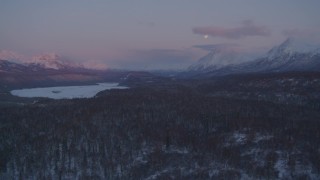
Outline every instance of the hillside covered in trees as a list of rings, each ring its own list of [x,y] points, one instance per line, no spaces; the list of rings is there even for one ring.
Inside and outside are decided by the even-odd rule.
[[[43,100],[36,103],[22,106],[1,107],[0,114],[0,179],[217,179],[274,179],[278,178],[291,179],[317,179],[320,175],[320,111],[304,104],[291,103],[287,104],[250,98],[236,98],[232,96],[218,96],[205,92],[204,86],[199,85],[196,89],[186,85],[177,85],[170,88],[157,86],[149,87],[134,87],[130,89],[105,91],[98,94],[95,98],[89,99],[57,100]]]

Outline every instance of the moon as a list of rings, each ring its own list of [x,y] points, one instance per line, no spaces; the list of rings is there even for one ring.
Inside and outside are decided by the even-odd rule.
[[[208,35],[204,35],[204,38],[207,39],[208,39],[209,36]]]

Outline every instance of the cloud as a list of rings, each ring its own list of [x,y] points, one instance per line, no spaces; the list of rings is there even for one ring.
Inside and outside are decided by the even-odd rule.
[[[253,23],[254,22],[250,20],[247,20],[243,21],[242,26],[238,27],[231,28],[221,27],[210,26],[204,27],[197,27],[193,28],[193,33],[203,35],[208,35],[212,37],[219,37],[231,39],[238,39],[250,36],[261,36],[266,37],[271,35],[270,31],[267,27],[263,26],[258,26]]]

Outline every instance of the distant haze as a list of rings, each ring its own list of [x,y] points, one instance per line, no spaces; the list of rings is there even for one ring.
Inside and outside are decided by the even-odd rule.
[[[14,0],[2,0],[0,4],[0,58],[24,60],[30,60],[35,56],[46,53],[55,53],[70,60],[96,68],[103,68],[108,67],[112,68],[148,70],[153,69],[178,69],[185,68],[207,53],[209,47],[213,47],[221,45],[225,46],[229,45],[237,51],[255,54],[267,52],[273,46],[279,44],[288,37],[294,37],[302,42],[320,43],[320,0],[303,1],[299,0],[270,0],[266,1],[250,0],[205,0],[201,1],[189,0],[163,0],[159,1],[141,0],[137,1],[127,0],[116,1],[112,0],[57,0],[53,1],[33,0],[24,1]]]

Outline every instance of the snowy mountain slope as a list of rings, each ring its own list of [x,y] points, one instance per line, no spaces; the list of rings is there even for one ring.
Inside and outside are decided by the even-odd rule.
[[[264,66],[266,66],[266,70],[277,71],[310,71],[319,70],[320,64],[320,52],[317,51],[317,49],[311,49],[306,46],[304,48],[300,46],[296,45],[294,41],[290,39],[289,39],[282,43],[281,45],[270,50],[265,58],[257,62],[263,65]]]
[[[37,56],[33,57],[32,62],[27,64],[30,66],[38,66],[49,69],[56,69],[54,70],[62,69],[66,69],[81,68],[85,68],[81,64],[69,61],[62,58],[56,54],[54,53],[50,53],[48,54],[44,54]]]
[[[203,71],[208,72],[214,70],[220,69],[226,66],[239,64],[247,61],[250,60],[250,57],[244,54],[240,53],[237,52],[229,48],[225,48],[219,47],[221,48],[216,48],[211,50],[210,53],[203,57],[198,60],[195,64],[191,65],[188,69],[188,71]]]
[[[313,70],[315,66],[316,67],[320,65],[319,52],[314,48],[310,46],[304,46],[300,44],[299,44],[292,39],[288,39],[280,45],[273,48],[268,52],[267,56],[259,61],[254,62],[265,66],[266,71],[267,70],[284,71],[305,70],[309,70],[307,69]]]
[[[128,84],[135,85],[141,83],[151,83],[159,81],[164,81],[165,78],[161,78],[152,74],[147,72],[143,72],[120,70],[114,70],[110,69],[102,70],[79,68],[75,68],[78,66],[64,66],[60,69],[48,68],[44,68],[43,66],[36,64],[20,64],[9,61],[4,60],[0,60],[0,92],[2,88],[8,89],[19,88],[48,87],[53,86],[85,85],[94,83],[107,82],[123,82]]]
[[[4,87],[6,88],[9,87],[13,88],[27,87],[48,86],[76,84],[87,83],[92,83],[108,81],[118,81],[123,77],[125,72],[107,71],[109,70],[103,71],[99,70],[87,69],[77,66],[70,66],[66,64],[61,64],[56,61],[48,61],[51,62],[47,64],[31,63],[27,63],[21,64],[5,60],[0,60],[0,89]]]
[[[24,65],[20,64],[5,60],[0,60],[0,72],[8,72],[12,73],[23,72],[28,71],[28,67]]]
[[[4,60],[13,61],[23,61],[27,59],[29,59],[23,55],[20,54],[12,51],[6,50],[0,50],[0,59]]]
[[[102,70],[106,70],[107,68],[106,64],[97,62],[93,60],[82,63],[77,62],[66,59],[66,58],[55,53],[47,53],[33,56],[33,57],[21,54],[13,51],[5,50],[0,50],[0,60],[5,60],[16,63],[25,65],[31,68],[36,69],[45,69],[58,70],[79,69],[83,69]]]
[[[232,64],[228,65],[208,71],[199,70],[197,74],[209,76],[216,75],[221,75],[234,74],[264,72],[262,73],[273,72],[301,71],[320,71],[320,53],[319,49],[315,46],[306,45],[300,44],[291,39],[288,39],[278,46],[273,47],[265,56],[257,59],[256,60],[238,64]]]
[[[0,59],[1,61],[0,72],[24,72],[47,71],[99,71],[108,70],[104,64],[95,64],[95,62],[90,61],[83,64],[69,60],[60,56],[55,53],[51,53],[34,56],[33,58],[28,58],[17,53],[9,51],[0,51]]]

